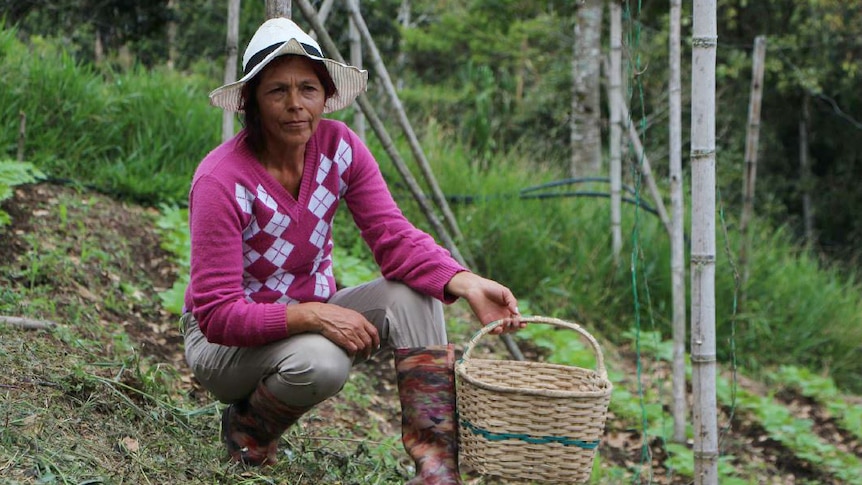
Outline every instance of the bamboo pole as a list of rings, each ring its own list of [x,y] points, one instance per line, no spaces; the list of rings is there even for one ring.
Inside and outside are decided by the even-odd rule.
[[[716,182],[715,123],[715,74],[717,43],[717,16],[715,0],[694,0],[693,15],[692,58],[691,145],[692,196],[691,303],[691,353],[692,369],[695,483],[699,485],[718,485],[718,456],[716,380],[715,289],[716,230],[715,217],[716,206],[715,187]]]
[[[415,179],[404,163],[393,142],[365,93],[357,97],[357,102],[378,138],[384,150],[388,154],[396,169],[404,180],[423,213],[443,244],[457,261],[466,268],[470,267],[460,252],[446,229],[435,214]],[[306,0],[298,0],[298,4],[304,16],[317,34],[322,46],[333,59],[343,63],[344,61],[335,44],[321,23],[312,5]],[[513,358],[524,361],[524,357],[511,335],[505,333],[501,337]]]
[[[334,0],[324,0],[321,5],[317,12],[317,16],[321,23],[321,24],[325,24],[334,3]],[[310,36],[316,40],[317,40],[317,36],[316,32],[312,30],[309,33]]]
[[[279,17],[291,18],[291,10],[292,12],[291,0],[266,0],[266,19],[278,18]]]
[[[358,8],[357,0],[346,0],[347,7],[351,18],[355,23],[369,51],[376,73],[383,83],[384,88],[396,112],[398,121],[407,139],[414,157],[426,182],[431,190],[433,200],[443,215],[443,220],[449,232],[454,235],[456,241],[463,242],[464,239],[453,214],[432,172],[426,157],[398,96],[393,83],[374,40]],[[463,253],[469,263],[473,264],[473,259],[467,250]]]
[[[670,144],[669,163],[671,210],[671,275],[672,285],[673,383],[672,387],[673,401],[672,408],[673,424],[673,442],[686,443],[687,414],[686,371],[686,291],[684,274],[685,270],[684,256],[685,252],[684,227],[685,226],[682,165],[681,54],[681,0],[671,0],[669,51],[670,64],[669,99],[669,122]]]
[[[766,36],[758,36],[755,40],[752,64],[752,75],[750,99],[748,113],[748,126],[745,150],[743,189],[743,206],[740,221],[740,229],[742,244],[740,252],[739,263],[742,269],[742,293],[740,298],[741,302],[745,303],[747,292],[747,284],[750,274],[750,267],[748,259],[751,248],[750,224],[754,211],[754,205],[756,174],[758,154],[762,97],[766,47]]]
[[[805,240],[806,244],[811,245],[815,243],[816,238],[814,226],[814,210],[811,193],[812,179],[811,167],[809,155],[809,139],[808,135],[810,120],[810,97],[807,91],[803,97],[801,115],[799,123],[799,153],[800,175],[802,197],[803,215]]]
[[[672,231],[670,220],[660,192],[651,169],[651,164],[647,156],[638,132],[632,120],[628,107],[621,101],[619,104],[622,110],[622,122],[627,128],[628,136],[639,162],[636,166],[643,176],[656,207],[655,207],[661,221],[667,233],[670,235]]]
[[[239,32],[240,0],[228,0],[228,6],[227,27],[226,50],[226,62],[224,80],[225,85],[236,81],[237,75],[238,41]],[[222,119],[222,141],[225,141],[234,136],[234,122],[235,114],[227,110],[223,110]]]
[[[617,104],[620,110],[622,128],[627,132],[632,148],[637,156],[639,161],[635,166],[644,178],[651,196],[655,204],[656,212],[664,227],[669,236],[672,232],[671,223],[659,189],[654,179],[649,159],[646,154],[638,132],[634,125],[627,106],[620,93]],[[605,70],[609,72],[609,66],[610,62],[606,57],[602,62]],[[609,85],[606,89],[609,97],[612,96]]]
[[[354,19],[350,17],[349,22],[348,35],[350,43],[350,52],[351,64],[358,67],[362,68],[362,41],[359,30]],[[365,120],[361,110],[357,110],[354,116],[353,128],[362,140],[365,140]],[[359,12],[360,5],[358,0],[356,0],[356,8]]]
[[[611,94],[608,98],[610,124],[609,133],[610,175],[610,202],[612,241],[612,249],[615,266],[619,265],[619,259],[622,248],[621,209],[621,171],[621,140],[622,136],[620,100],[622,99],[621,86],[621,58],[622,30],[621,26],[622,8],[618,0],[611,0],[609,5],[610,23],[610,49],[609,90]]]

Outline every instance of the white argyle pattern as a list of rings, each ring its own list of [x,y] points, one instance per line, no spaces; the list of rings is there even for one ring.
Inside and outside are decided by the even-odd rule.
[[[301,224],[279,207],[279,203],[260,183],[253,190],[238,183],[235,186],[235,199],[241,211],[249,215],[250,219],[242,234],[243,244],[243,283],[247,301],[275,301],[289,304],[297,301],[289,296],[292,286],[298,285],[306,290],[295,291],[313,292],[316,297],[327,299],[335,289],[331,255],[331,219],[334,214],[333,208],[348,188],[343,176],[352,162],[352,147],[344,140],[340,141],[334,159],[322,154],[308,201],[306,213],[302,214]],[[310,267],[301,261],[291,261],[292,256],[303,258],[312,247],[318,249]],[[291,272],[291,268],[304,268],[301,273]],[[315,222],[309,221],[305,217],[314,217]],[[306,249],[298,251],[297,244]]]
[[[246,299],[250,301],[254,300],[253,294],[267,292],[276,292],[283,298],[287,298],[286,294],[296,276],[283,269],[283,265],[287,262],[295,246],[285,238],[286,232],[292,221],[290,216],[279,211],[278,203],[266,190],[262,185],[258,185],[254,191],[237,183],[235,189],[236,200],[241,210],[252,217],[243,232],[243,253],[244,273],[243,277]],[[267,208],[255,210],[256,202]]]

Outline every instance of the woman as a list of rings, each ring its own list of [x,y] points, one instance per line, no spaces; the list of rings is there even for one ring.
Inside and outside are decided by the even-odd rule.
[[[275,463],[279,437],[309,409],[340,391],[353,364],[382,349],[394,351],[402,413],[402,443],[416,463],[417,476],[412,483],[441,484],[458,483],[452,346],[447,343],[441,303],[465,298],[482,323],[505,320],[501,332],[522,328],[515,298],[507,287],[467,271],[428,235],[409,224],[395,204],[367,147],[344,124],[321,116],[347,106],[366,88],[367,72],[322,57],[317,43],[288,18],[265,21],[252,38],[243,58],[244,77],[209,94],[213,105],[244,114],[244,129],[207,155],[196,170],[190,190],[191,279],[186,294],[184,315],[186,359],[198,380],[221,401],[231,404],[222,413],[222,437],[233,460],[255,465]],[[338,204],[343,200],[381,269],[384,278],[359,286],[336,291],[332,265],[332,221]]]

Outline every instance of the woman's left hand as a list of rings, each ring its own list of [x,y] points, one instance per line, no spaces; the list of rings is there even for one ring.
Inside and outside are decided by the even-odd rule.
[[[502,284],[467,271],[462,271],[453,276],[446,286],[446,292],[452,295],[466,299],[475,315],[483,325],[499,320],[504,322],[495,328],[489,333],[497,334],[513,332],[526,327],[526,322],[521,321],[516,298],[510,290]]]

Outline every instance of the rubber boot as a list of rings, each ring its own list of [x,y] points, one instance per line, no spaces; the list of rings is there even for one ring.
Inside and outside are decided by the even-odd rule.
[[[222,438],[226,445],[231,460],[252,466],[273,465],[277,462],[277,449],[278,441],[282,434],[311,408],[292,407],[282,403],[262,382],[247,399],[241,402],[232,404],[222,412]]]
[[[452,345],[442,346],[396,349],[395,354],[395,365],[397,373],[397,382],[402,411],[402,439],[405,449],[416,465],[416,476],[407,485],[458,485],[462,484],[458,468],[458,449],[455,410],[454,351]]]

